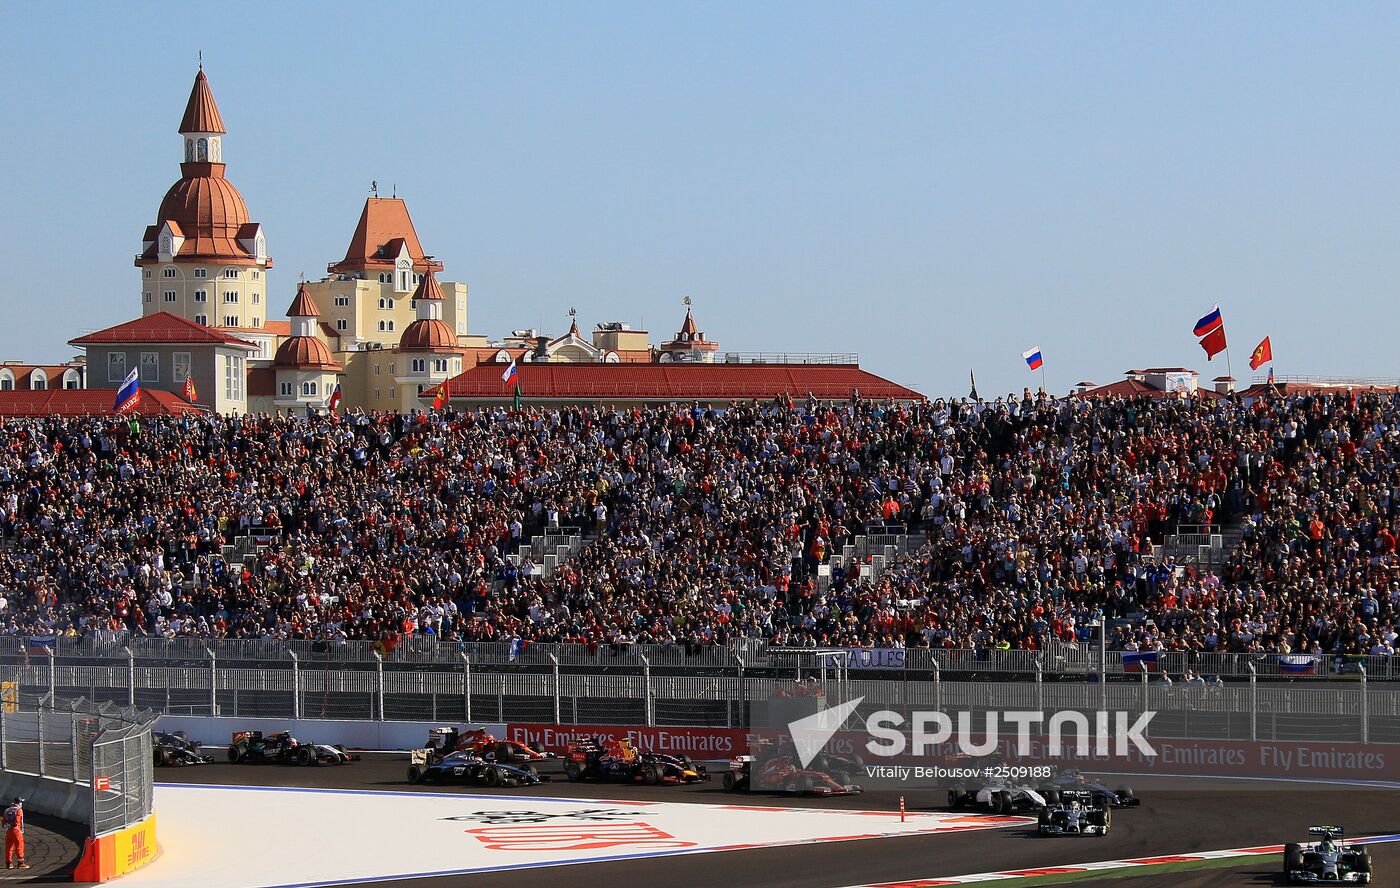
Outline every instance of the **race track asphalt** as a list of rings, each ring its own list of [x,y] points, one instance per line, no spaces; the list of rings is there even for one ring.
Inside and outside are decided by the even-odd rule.
[[[737,851],[512,871],[508,873],[396,880],[388,884],[402,888],[453,888],[464,885],[521,888],[576,888],[661,885],[758,886],[831,888],[988,872],[1306,841],[1307,826],[1318,823],[1341,824],[1351,836],[1400,833],[1400,791],[1208,780],[1193,786],[1135,784],[1143,806],[1116,812],[1110,836],[1099,838],[1041,838],[1031,829],[1009,829]],[[364,761],[340,767],[314,768],[216,765],[157,771],[158,782],[377,790],[415,790],[405,779],[406,755],[367,755]],[[650,787],[591,783],[573,784],[560,777],[539,787],[503,790],[463,787],[463,793],[491,793],[518,798],[534,795],[733,804],[737,799],[715,783],[683,787]],[[1113,885],[1128,888],[1213,888],[1283,884],[1279,857],[1244,860],[1239,866],[1168,874],[1105,877],[1074,884]],[[898,810],[899,794],[884,791],[836,798],[747,795],[744,800],[769,805]],[[1379,885],[1400,885],[1400,843],[1372,847]],[[905,799],[910,810],[944,810],[945,796],[932,793]],[[433,785],[432,792],[453,791]]]

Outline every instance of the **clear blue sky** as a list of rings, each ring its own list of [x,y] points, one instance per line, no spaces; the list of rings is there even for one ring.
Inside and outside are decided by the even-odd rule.
[[[425,248],[471,286],[470,329],[495,336],[526,325],[562,331],[571,305],[585,324],[614,319],[646,324],[658,342],[677,328],[690,293],[702,326],[728,350],[858,351],[866,367],[931,394],[964,393],[970,364],[984,395],[1036,382],[1018,353],[1042,345],[1053,390],[1086,378],[1107,383],[1131,366],[1183,363],[1217,376],[1190,334],[1194,319],[1217,300],[1223,307],[1238,377],[1257,339],[1271,334],[1279,373],[1398,374],[1394,337],[1400,270],[1400,8],[1393,4],[668,3],[282,4],[44,4],[10,9],[0,61],[0,166],[7,172],[0,221],[7,269],[0,290],[10,321],[0,332],[0,356],[32,360],[67,357],[71,335],[139,314],[135,253],[181,158],[176,130],[201,50],[227,126],[227,170],[266,229],[275,262],[269,296],[280,317],[302,271],[317,278],[344,251],[371,179],[407,198]]]

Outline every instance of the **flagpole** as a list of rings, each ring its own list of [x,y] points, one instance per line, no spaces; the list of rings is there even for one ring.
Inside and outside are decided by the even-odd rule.
[[[1043,357],[1041,366],[1042,382],[1041,391],[1048,395],[1048,389],[1046,383],[1046,372],[1043,360]]]

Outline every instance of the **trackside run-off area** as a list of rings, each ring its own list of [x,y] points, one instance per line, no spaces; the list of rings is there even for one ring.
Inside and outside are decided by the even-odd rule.
[[[1225,886],[1281,883],[1281,843],[1302,840],[1312,822],[1341,822],[1356,839],[1371,835],[1378,885],[1400,870],[1400,845],[1393,844],[1400,790],[1212,780],[1190,790],[1180,780],[1154,787],[1151,777],[1139,785],[1143,806],[1118,812],[1108,837],[1048,838],[1037,836],[1033,818],[950,811],[938,793],[905,796],[906,817],[900,820],[900,796],[883,790],[838,798],[724,792],[718,783],[660,787],[567,782],[552,762],[550,782],[531,788],[497,789],[411,785],[405,781],[406,755],[386,752],[340,768],[213,765],[160,771],[156,802],[162,825],[160,858],[122,882],[136,887],[307,888],[314,886],[390,884],[412,888],[448,888],[455,885],[574,886],[633,884],[919,888],[938,885],[991,883],[1025,887],[1063,883]]]

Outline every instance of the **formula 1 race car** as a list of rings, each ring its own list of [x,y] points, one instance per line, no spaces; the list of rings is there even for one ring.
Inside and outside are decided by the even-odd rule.
[[[1040,809],[1038,816],[1038,833],[1042,836],[1070,835],[1081,836],[1106,836],[1111,828],[1111,808],[1093,791],[1068,789],[1059,792],[1059,798]]]
[[[427,750],[415,750],[410,752],[410,764],[407,774],[409,783],[466,783],[487,786],[505,786],[509,787],[538,785],[548,778],[540,775],[532,763],[519,766],[490,762],[468,751],[450,752],[443,756],[431,756]]]
[[[571,781],[592,780],[641,783],[648,785],[665,784],[687,784],[707,781],[711,778],[704,766],[695,764],[687,757],[648,752],[644,753],[636,751],[627,739],[609,742],[587,741],[568,745],[564,759],[565,776]]]
[[[979,788],[970,791],[961,785],[949,790],[949,808],[960,809],[969,805],[985,807],[1000,815],[1010,815],[1019,811],[1038,810],[1046,806],[1046,799],[1031,787],[1014,783],[1001,777],[992,777]]]
[[[347,753],[342,746],[336,745],[302,742],[292,737],[287,730],[264,737],[260,731],[242,731],[234,733],[227,754],[230,763],[292,763],[304,765],[339,764],[360,760],[360,756]]]
[[[460,732],[456,727],[431,728],[426,749],[435,751],[439,757],[455,751],[469,752],[488,761],[504,763],[520,763],[537,762],[556,758],[555,754],[546,752],[539,743],[529,745],[513,741],[499,739],[484,729],[470,729]]]
[[[1285,877],[1290,884],[1331,883],[1369,884],[1372,880],[1372,862],[1368,850],[1344,843],[1344,829],[1338,826],[1309,826],[1310,835],[1321,837],[1319,841],[1308,843],[1290,843],[1285,846],[1283,866]]]
[[[1041,785],[1039,792],[1052,805],[1065,790],[1082,791],[1086,790],[1092,792],[1097,800],[1111,807],[1133,807],[1141,805],[1141,800],[1136,797],[1131,787],[1123,784],[1114,789],[1076,769],[1066,769]]]
[[[155,766],[182,766],[212,763],[215,757],[202,753],[200,742],[189,740],[182,730],[170,733],[160,732],[152,732],[153,758]]]
[[[800,768],[793,759],[783,756],[759,759],[753,755],[740,755],[732,759],[722,779],[724,788],[729,791],[753,790],[836,795],[862,792],[860,785],[851,783],[847,772]]]

